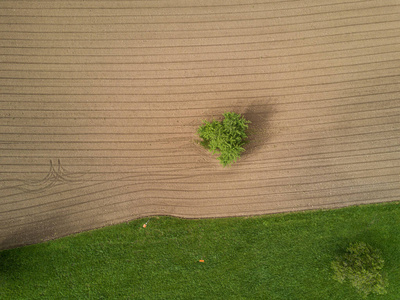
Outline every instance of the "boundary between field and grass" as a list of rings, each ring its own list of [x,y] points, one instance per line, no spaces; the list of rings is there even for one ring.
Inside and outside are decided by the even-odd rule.
[[[184,219],[172,217],[150,217],[82,233],[35,245],[0,251],[0,299],[7,299],[219,299],[362,299],[348,283],[341,284],[334,280],[331,262],[352,242],[362,241],[380,250],[385,261],[383,271],[389,282],[388,293],[383,296],[370,295],[367,299],[400,299],[400,201],[347,207],[330,210],[320,210],[247,217],[208,219]]]

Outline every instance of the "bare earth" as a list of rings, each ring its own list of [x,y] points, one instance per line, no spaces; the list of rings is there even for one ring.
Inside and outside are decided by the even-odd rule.
[[[398,0],[375,1],[333,0],[277,1],[221,0],[187,1],[179,0],[49,1],[45,0],[29,1],[1,0],[0,5],[0,165],[0,249],[30,244],[145,216],[168,215],[190,218],[255,215],[400,200],[400,4]],[[252,123],[251,142],[241,160],[231,168],[223,168],[215,158],[195,143],[197,128],[203,119],[219,118],[224,111],[243,113]]]

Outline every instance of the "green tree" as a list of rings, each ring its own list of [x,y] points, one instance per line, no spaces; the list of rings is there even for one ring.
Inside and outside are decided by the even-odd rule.
[[[249,121],[239,114],[232,112],[223,113],[224,119],[221,121],[214,120],[211,122],[204,120],[202,125],[198,128],[197,132],[202,141],[199,143],[214,154],[215,153],[220,154],[218,158],[223,166],[228,166],[237,160],[245,149],[243,147],[247,142],[247,138],[246,131],[248,128]]]
[[[383,277],[381,271],[384,265],[384,261],[379,251],[374,249],[369,245],[363,242],[358,242],[350,244],[350,245],[342,256],[338,257],[336,261],[332,262],[332,267],[334,271],[334,279],[342,283],[347,279],[349,280],[352,285],[356,288],[359,293],[366,297],[371,293],[380,294],[385,294],[387,283]]]

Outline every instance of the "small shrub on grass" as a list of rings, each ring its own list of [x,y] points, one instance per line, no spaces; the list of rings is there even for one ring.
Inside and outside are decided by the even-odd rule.
[[[198,128],[198,135],[203,140],[199,143],[211,152],[221,154],[218,158],[223,166],[228,166],[237,160],[245,149],[243,147],[246,143],[247,136],[246,131],[248,128],[249,121],[239,114],[232,112],[223,113],[224,118],[221,122],[216,120],[209,122],[205,120],[202,125]]]
[[[347,279],[349,280],[352,285],[356,288],[359,293],[366,297],[371,293],[380,294],[385,294],[387,283],[380,272],[384,265],[384,261],[379,251],[374,249],[364,242],[350,244],[350,245],[342,256],[338,257],[336,261],[332,262],[332,267],[334,271],[334,279],[342,283]]]

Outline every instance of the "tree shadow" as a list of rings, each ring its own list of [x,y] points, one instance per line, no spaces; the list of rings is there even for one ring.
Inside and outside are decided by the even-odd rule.
[[[245,147],[246,151],[243,153],[242,157],[244,157],[255,154],[258,150],[265,146],[273,134],[271,129],[272,125],[271,119],[272,120],[274,113],[274,109],[272,105],[265,102],[260,104],[256,103],[253,103],[246,108],[242,114],[246,119],[250,121],[248,132],[248,142]]]
[[[68,224],[67,219],[63,216],[58,214],[44,220],[38,220],[31,223],[22,225],[23,226],[15,230],[10,230],[9,232],[1,242],[0,240],[0,251],[17,248],[40,243],[55,239],[60,237],[57,232],[60,225],[64,224]]]

